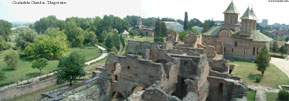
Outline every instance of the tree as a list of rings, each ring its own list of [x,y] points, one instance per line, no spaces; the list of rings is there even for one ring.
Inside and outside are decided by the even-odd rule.
[[[279,49],[277,41],[274,41],[272,47],[272,51],[274,52],[278,52]]]
[[[136,36],[137,35],[137,31],[133,29],[132,28],[129,32],[129,35],[132,36]]]
[[[289,41],[289,37],[286,37],[285,40],[286,42]]]
[[[195,18],[194,18],[190,20],[189,24],[190,28],[194,26],[199,26],[199,27],[203,26],[203,24],[199,19]]]
[[[32,68],[36,68],[40,70],[40,76],[42,73],[42,69],[46,67],[48,64],[48,60],[44,58],[40,58],[40,59],[33,61]]]
[[[179,35],[180,40],[182,40],[182,41],[186,38],[187,34],[187,32],[186,31],[182,31]]]
[[[205,20],[203,26],[204,30],[203,28],[203,32],[204,32],[208,31],[211,27],[215,26],[215,22],[212,20]]]
[[[85,31],[84,34],[84,44],[87,45],[93,45],[97,43],[97,38],[94,32],[90,31],[90,32]]]
[[[22,50],[26,49],[24,48],[26,47],[31,43],[33,42],[37,35],[38,34],[34,31],[32,29],[23,27],[24,28],[18,28],[16,32],[18,33],[18,35],[16,39],[16,46],[20,48]]]
[[[109,51],[111,51],[115,49],[119,50],[120,48],[120,44],[121,42],[120,37],[117,32],[111,30],[108,34],[106,39],[105,42],[106,49],[107,47]]]
[[[190,28],[189,27],[188,16],[187,12],[185,12],[184,23],[184,30],[189,30]]]
[[[6,62],[7,66],[9,66],[11,69],[16,70],[18,61],[19,60],[19,56],[17,52],[15,51],[10,51],[5,57],[4,61]]]
[[[34,58],[38,58],[55,59],[64,56],[68,48],[67,41],[63,40],[60,40],[63,38],[59,37],[54,37],[46,35],[39,35],[35,40],[32,44],[31,42],[25,49],[24,52],[25,54]]]
[[[74,22],[67,22],[65,28],[65,33],[67,36],[68,41],[70,42],[70,46],[73,47],[82,47],[83,45],[84,38],[83,31],[81,28],[77,27],[76,23]]]
[[[58,66],[58,70],[57,79],[60,80],[68,81],[70,82],[70,86],[72,86],[72,81],[75,81],[77,78],[85,75],[85,72],[83,68],[85,67],[85,58],[83,56],[76,52],[74,52],[70,54],[69,57],[65,57],[61,59],[60,60]]]
[[[269,63],[271,59],[270,55],[266,46],[264,46],[259,54],[256,59],[256,62],[257,70],[261,72],[263,74],[261,74],[263,77],[265,70],[266,72],[266,69],[269,65]]]
[[[4,20],[0,20],[0,34],[4,39],[5,41],[9,41],[9,39],[10,41],[9,36],[11,33],[12,24],[9,22]]]
[[[0,38],[0,51],[5,50],[10,48],[10,46],[2,37],[1,35]]]
[[[161,20],[157,20],[157,22],[155,24],[155,36],[158,37],[166,37],[167,33],[167,29],[165,23],[160,21]]]
[[[63,29],[64,23],[56,18],[56,16],[50,16],[42,18],[34,23],[34,29],[35,29],[37,33],[42,34],[49,28],[58,28]]]
[[[280,51],[283,57],[283,54],[287,54],[288,50],[288,49],[284,44],[281,48],[280,46],[279,52]]]

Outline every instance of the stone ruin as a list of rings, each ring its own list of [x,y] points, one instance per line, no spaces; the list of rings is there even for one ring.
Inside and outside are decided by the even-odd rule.
[[[216,52],[214,46],[209,46],[203,43],[202,40],[201,35],[194,35],[190,34],[182,45],[173,40],[161,48],[151,48],[146,46],[147,51],[142,56],[130,54],[126,54],[126,56],[118,56],[114,54],[109,55],[103,70],[96,83],[98,91],[97,96],[92,98],[78,97],[80,99],[85,100],[116,101],[120,100],[137,101],[247,101],[247,85],[244,80],[238,77],[232,76],[231,73],[234,69],[234,65],[230,65],[222,56]]]

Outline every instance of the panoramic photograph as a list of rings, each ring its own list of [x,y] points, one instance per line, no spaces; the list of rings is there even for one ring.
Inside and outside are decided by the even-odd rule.
[[[0,0],[0,101],[289,101],[289,12],[289,0]]]

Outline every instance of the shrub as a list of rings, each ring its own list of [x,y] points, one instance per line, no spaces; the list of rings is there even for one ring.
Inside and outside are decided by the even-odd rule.
[[[164,43],[165,39],[164,41],[164,38],[160,37],[155,37],[154,40],[154,42],[157,42]]]
[[[17,52],[16,51],[12,51],[8,53],[5,57],[4,61],[6,62],[7,66],[8,66],[12,69],[15,70],[16,69],[19,58],[19,56]]]
[[[263,77],[257,76],[256,79],[256,83],[257,83],[261,82],[262,78]]]
[[[281,100],[288,101],[289,99],[289,92],[285,90],[280,90],[278,94],[278,99]]]

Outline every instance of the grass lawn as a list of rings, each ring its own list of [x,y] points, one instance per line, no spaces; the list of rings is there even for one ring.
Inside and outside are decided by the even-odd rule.
[[[266,92],[267,101],[279,101],[278,98],[278,93],[268,92]]]
[[[0,53],[0,70],[4,72],[6,77],[7,78],[3,81],[0,81],[0,86],[1,86],[13,83],[19,81],[17,80],[22,80],[34,77],[39,75],[39,71],[38,69],[34,69],[31,67],[32,63],[32,60],[25,58],[20,58],[17,65],[18,68],[15,70],[10,70],[7,66],[5,62],[3,60],[4,57],[7,52],[8,51],[4,51]],[[82,55],[86,56],[86,60],[90,60],[97,57],[101,55],[101,53],[100,49],[90,46],[92,47],[87,47],[82,49],[76,48],[70,48],[68,52],[67,51],[67,55],[75,51],[80,51]],[[53,71],[56,70],[58,64],[58,60],[51,60],[47,63],[49,64],[43,69],[43,73],[45,74]]]
[[[247,100],[250,101],[255,101],[256,91],[250,90],[248,90],[247,95]],[[270,101],[269,99],[268,101]]]
[[[258,76],[262,73],[258,71],[256,66],[255,63],[244,61],[240,61],[230,60],[230,64],[235,64],[237,65],[234,69],[232,73],[235,76],[241,77],[243,79],[250,85],[251,84],[257,84],[268,87],[277,88],[278,90],[278,85],[287,85],[289,84],[289,80],[287,76],[280,70],[276,67],[274,66],[276,65],[270,64],[270,65],[265,72],[263,77],[260,83],[256,83],[255,81],[257,76]]]

